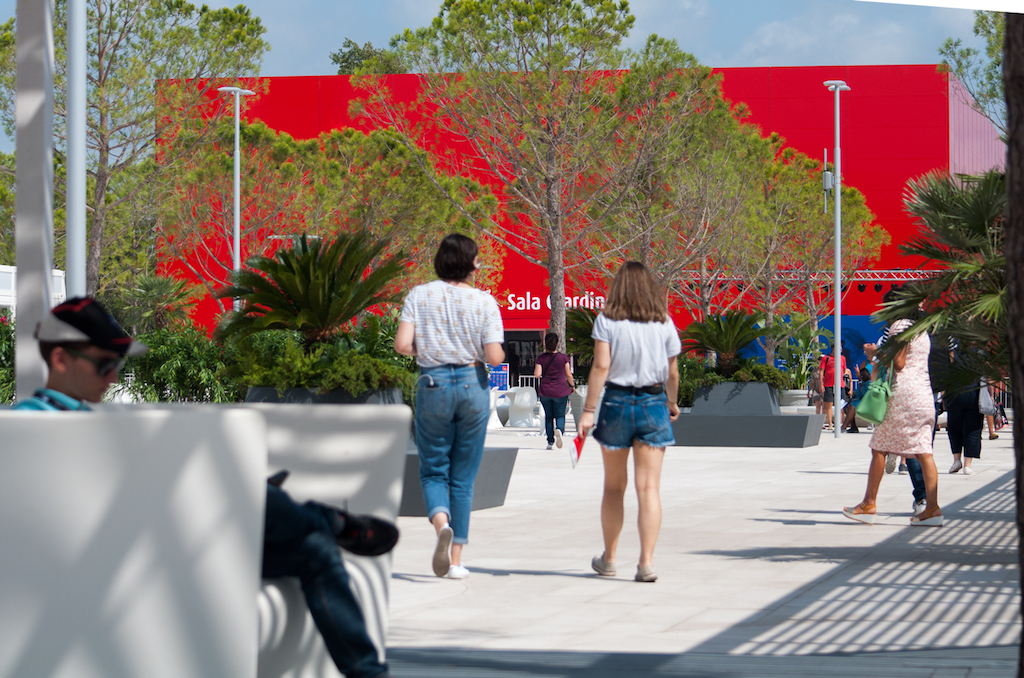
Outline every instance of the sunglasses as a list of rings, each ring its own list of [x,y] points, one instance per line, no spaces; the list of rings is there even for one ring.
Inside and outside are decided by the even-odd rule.
[[[63,347],[65,351],[74,356],[85,360],[91,363],[95,366],[98,376],[104,377],[112,372],[121,370],[128,359],[124,356],[114,359],[101,359],[90,356],[79,351],[68,347]]]

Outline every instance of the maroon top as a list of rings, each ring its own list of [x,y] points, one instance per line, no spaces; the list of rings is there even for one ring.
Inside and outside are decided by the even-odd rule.
[[[567,354],[545,352],[535,361],[542,367],[542,375],[538,384],[538,396],[555,398],[566,397],[572,393],[565,372],[564,366],[570,362]]]

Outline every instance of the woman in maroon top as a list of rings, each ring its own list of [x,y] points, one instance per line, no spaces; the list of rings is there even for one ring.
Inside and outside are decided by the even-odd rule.
[[[553,446],[562,447],[562,435],[565,429],[565,414],[569,396],[573,391],[573,377],[567,354],[557,352],[558,344],[558,335],[549,332],[545,337],[545,351],[536,361],[534,376],[538,378],[538,395],[545,414],[545,425],[549,451]]]

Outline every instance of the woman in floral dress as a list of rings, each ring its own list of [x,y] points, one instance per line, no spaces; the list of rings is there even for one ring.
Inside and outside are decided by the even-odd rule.
[[[877,493],[884,473],[886,454],[894,454],[903,458],[916,457],[921,464],[926,490],[926,506],[923,512],[911,518],[911,526],[942,526],[943,518],[937,499],[937,471],[932,453],[932,434],[935,413],[933,396],[930,384],[928,362],[931,342],[927,334],[923,333],[916,337],[897,354],[890,368],[895,370],[892,393],[884,420],[876,426],[870,444],[872,454],[865,494],[862,502],[856,506],[844,508],[843,514],[850,519],[870,524],[875,522]],[[913,324],[908,318],[894,321],[889,330],[889,336],[896,336]],[[876,347],[871,343],[864,347],[869,359],[873,357]]]

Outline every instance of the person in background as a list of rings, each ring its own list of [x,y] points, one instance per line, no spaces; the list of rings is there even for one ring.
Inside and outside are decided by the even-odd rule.
[[[943,516],[937,500],[937,472],[932,452],[932,445],[935,415],[934,400],[929,375],[930,336],[923,332],[903,347],[888,368],[894,370],[893,394],[889,401],[884,420],[876,426],[870,442],[871,458],[866,489],[862,502],[852,507],[844,507],[843,515],[858,522],[873,524],[876,516],[876,500],[879,486],[886,468],[886,454],[893,454],[920,462],[926,493],[926,505],[920,513],[911,517],[911,526],[942,526]],[[912,325],[913,319],[903,318],[892,323],[886,336],[894,337]],[[870,359],[874,359],[875,345],[867,344],[864,349]]]
[[[816,414],[823,414],[823,404],[822,400],[823,388],[821,380],[820,368],[818,364],[812,366],[808,381],[807,393],[808,401],[808,406],[814,406]]]
[[[574,382],[569,359],[566,354],[558,352],[558,334],[548,332],[545,337],[545,352],[538,357],[535,365],[534,376],[538,378],[538,393],[545,415],[545,427],[548,451],[554,446],[562,449],[565,426],[565,416],[568,399],[574,389]]]
[[[823,355],[819,366],[823,387],[823,411],[825,415],[825,430],[832,430],[835,424],[833,420],[834,398],[835,362],[835,355],[840,349],[834,343],[832,355],[827,354]],[[840,375],[845,375],[848,371],[845,357],[840,354]]]
[[[981,457],[981,441],[985,419],[979,409],[980,388],[984,388],[979,377],[971,385],[971,389],[955,394],[946,391],[943,395],[943,402],[947,415],[947,432],[954,460],[949,470],[950,475],[962,471],[965,476],[973,475],[974,471],[971,466],[973,460]],[[955,339],[951,341],[949,356],[951,363],[958,359],[959,343]]]
[[[628,483],[627,461],[632,447],[636,490],[639,504],[638,523],[641,550],[635,580],[639,582],[654,582],[658,578],[653,566],[653,554],[661,523],[660,477],[665,448],[675,443],[670,422],[679,416],[677,399],[679,377],[677,359],[682,346],[676,329],[668,314],[664,295],[646,267],[638,262],[627,262],[616,274],[603,310],[596,318],[592,333],[595,344],[587,397],[579,425],[580,434],[585,436],[594,424],[594,414],[599,394],[606,388],[594,437],[601,445],[604,470],[604,489],[601,512],[604,552],[592,559],[592,568],[601,576],[614,576],[617,547],[624,519],[624,496]]]
[[[861,368],[859,374],[859,380],[857,388],[853,391],[851,399],[844,409],[844,420],[843,425],[847,433],[859,433],[856,421],[856,407],[860,402],[868,388],[870,380],[870,372],[865,368]]]
[[[338,670],[352,678],[385,678],[389,675],[366,631],[365,620],[349,584],[349,579],[338,547],[359,555],[376,556],[391,551],[398,539],[398,530],[391,523],[369,516],[357,516],[317,502],[296,503],[280,487],[288,472],[278,473],[267,482],[262,569],[265,578],[296,577],[300,582],[310,613]],[[127,357],[146,353],[148,347],[130,337],[98,302],[88,296],[69,299],[51,310],[36,330],[40,352],[49,369],[46,386],[15,405],[15,409],[49,412],[90,410],[89,403],[98,403],[117,380]]]
[[[451,234],[442,239],[433,261],[438,280],[414,287],[405,299],[393,347],[399,354],[415,356],[420,369],[416,399],[415,434],[420,463],[420,477],[428,518],[438,534],[431,567],[436,576],[457,579],[467,578],[470,572],[461,562],[468,535],[475,479],[480,465],[490,409],[489,379],[485,363],[498,367],[504,360],[504,333],[499,308],[493,296],[473,287],[475,272],[480,267],[477,244],[465,235]]]

